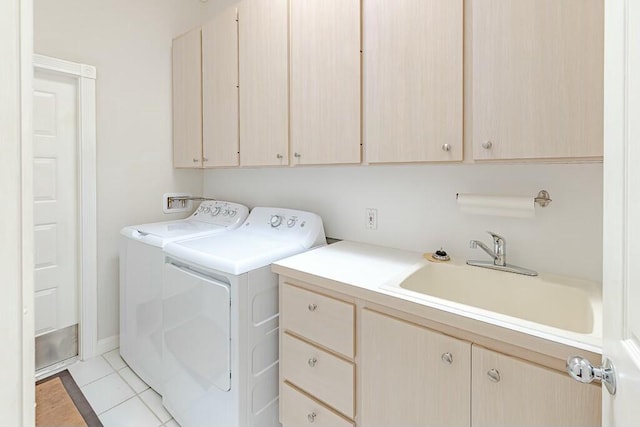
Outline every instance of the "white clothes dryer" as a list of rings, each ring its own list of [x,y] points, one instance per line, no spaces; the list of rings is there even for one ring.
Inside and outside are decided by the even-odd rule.
[[[120,354],[135,373],[153,389],[161,395],[162,345],[162,274],[164,259],[162,248],[170,242],[201,236],[220,235],[241,225],[248,216],[249,208],[240,204],[222,201],[203,201],[192,215],[186,219],[124,227],[121,231],[120,256]]]
[[[182,427],[278,427],[278,332],[279,320],[277,275],[271,272],[270,263],[327,243],[321,218],[314,213],[278,208],[255,207],[241,228],[220,236],[192,239],[169,244],[164,249],[166,256],[163,287],[163,404]]]

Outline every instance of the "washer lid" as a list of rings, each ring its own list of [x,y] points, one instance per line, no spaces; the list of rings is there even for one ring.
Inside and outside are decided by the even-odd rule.
[[[164,248],[164,252],[189,263],[230,274],[237,275],[268,265],[274,262],[292,255],[303,252],[308,249],[304,245],[297,241],[260,236],[244,230],[236,230],[220,235],[203,237],[169,244]]]
[[[221,225],[213,224],[195,220],[185,219],[187,220],[182,220],[145,224],[130,227],[142,234],[149,234],[166,239],[195,237],[199,234],[218,231],[223,231],[227,228]]]
[[[209,224],[198,221],[184,220],[179,220],[160,223],[155,223],[126,227],[121,230],[121,235],[125,236],[126,238],[161,248],[173,241],[184,239],[193,238],[206,235],[217,235],[228,230],[228,228],[217,225]]]

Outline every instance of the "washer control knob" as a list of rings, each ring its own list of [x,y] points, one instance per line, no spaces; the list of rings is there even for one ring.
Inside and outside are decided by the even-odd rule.
[[[297,218],[295,217],[291,217],[287,222],[287,226],[290,228],[294,227],[297,221]]]
[[[270,225],[275,228],[281,225],[283,218],[282,216],[278,215],[272,215],[270,221]]]
[[[226,209],[222,212],[223,216],[228,216],[229,214],[229,210]]]
[[[237,211],[235,210],[231,211],[230,209],[229,214],[230,215],[228,216],[233,217],[237,214]]]
[[[213,216],[217,216],[220,212],[221,208],[217,206],[215,208],[211,209],[211,215]]]

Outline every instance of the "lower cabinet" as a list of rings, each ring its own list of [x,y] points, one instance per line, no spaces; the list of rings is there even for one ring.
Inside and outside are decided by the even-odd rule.
[[[474,345],[472,353],[472,427],[519,426],[601,426],[601,386],[581,384],[571,379],[568,375],[489,350]]]
[[[360,372],[361,426],[369,427],[465,426],[470,426],[470,370],[471,344],[383,314],[364,309],[361,316],[361,353]]]
[[[601,423],[601,386],[576,383],[567,374],[482,347],[469,341],[449,336],[415,323],[417,318],[403,315],[394,309],[393,316],[377,306],[374,311],[368,302],[346,294],[343,299],[335,293],[323,295],[321,288],[314,290],[288,284],[281,277],[280,298],[280,420],[284,427],[297,427],[313,423],[320,426],[401,427],[511,427],[526,426],[599,427]]]

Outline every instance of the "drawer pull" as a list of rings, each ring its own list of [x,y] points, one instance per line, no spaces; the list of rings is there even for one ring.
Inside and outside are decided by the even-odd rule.
[[[309,367],[315,367],[316,363],[317,363],[317,359],[314,357],[308,359],[308,363]]]
[[[442,354],[441,358],[444,363],[451,365],[453,362],[453,357],[451,353],[449,352],[447,352]]]
[[[497,383],[500,382],[500,378],[501,379],[499,371],[495,369],[492,369],[487,372],[487,375],[490,381]]]
[[[307,417],[309,423],[313,423],[315,422],[316,414],[315,412],[311,412],[313,413],[309,413]]]
[[[314,311],[317,309],[317,304],[313,303],[308,305],[308,310],[313,312]]]

